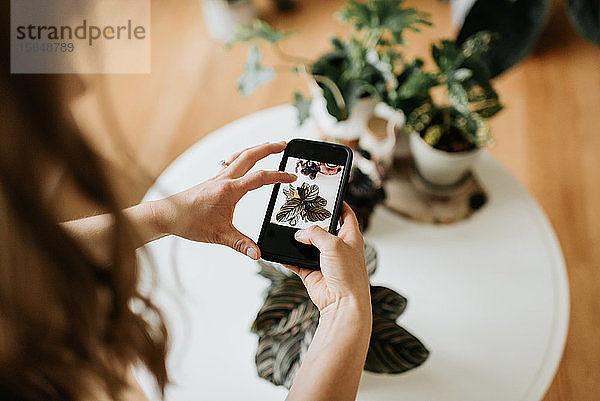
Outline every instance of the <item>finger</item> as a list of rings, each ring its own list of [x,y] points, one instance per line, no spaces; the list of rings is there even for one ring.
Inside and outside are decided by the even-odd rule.
[[[310,227],[302,230],[297,231],[295,234],[295,239],[299,242],[310,245],[314,245],[321,251],[329,250],[336,246],[338,246],[340,242],[343,242],[341,238],[333,235],[316,225]]]
[[[284,150],[286,146],[286,142],[281,142],[277,143],[269,143],[248,149],[240,153],[240,154],[226,169],[227,174],[232,178],[239,178],[245,174],[260,160],[272,154],[278,153]]]
[[[229,165],[235,161],[239,155],[248,150],[249,150],[268,144],[268,142],[265,142],[265,143],[253,146],[242,150],[237,152],[230,157],[226,162]]]
[[[254,260],[258,260],[260,257],[260,250],[256,243],[250,238],[240,232],[234,227],[232,226],[230,230],[222,234],[222,237],[220,243],[233,249],[249,257]]]
[[[291,271],[295,274],[300,278],[307,288],[314,282],[318,281],[322,276],[322,272],[315,270],[297,267],[289,265],[283,264],[283,266]],[[307,280],[307,278],[311,277],[311,279],[314,275],[315,280]]]
[[[263,186],[278,183],[291,183],[298,179],[296,175],[280,171],[269,171],[259,170],[246,175],[236,180],[245,192],[251,191],[259,188]]]
[[[359,225],[355,214],[351,207],[345,202],[343,202],[341,221],[342,219],[342,225],[337,235],[343,238],[347,242],[353,245],[358,245],[363,243],[363,237],[360,231]]]
[[[284,264],[281,265],[285,267],[285,268],[293,272],[294,274],[299,275],[300,269],[300,268],[295,266]]]

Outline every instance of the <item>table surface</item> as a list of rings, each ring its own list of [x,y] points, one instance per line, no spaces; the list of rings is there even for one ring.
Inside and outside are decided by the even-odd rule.
[[[363,374],[357,400],[539,401],[551,382],[562,354],[568,328],[569,302],[568,284],[563,257],[554,233],[542,210],[521,185],[486,152],[474,169],[489,194],[489,202],[470,219],[448,226],[425,225],[408,220],[380,207],[376,210],[366,237],[378,250],[379,267],[371,283],[391,287],[408,298],[408,307],[397,322],[422,340],[431,352],[429,359],[419,368],[401,375]],[[153,266],[158,277],[153,299],[164,309],[173,342],[168,364],[174,384],[167,390],[167,400],[176,401],[225,399],[282,400],[287,392],[259,378],[254,365],[257,337],[249,331],[251,324],[264,299],[267,280],[257,275],[258,264],[222,246],[195,243],[175,237],[167,237],[146,246],[150,259],[140,252],[144,266]],[[267,141],[275,141],[313,134],[310,123],[298,129],[293,107],[280,106],[256,113],[225,126],[193,146],[169,166],[146,195],[145,200],[157,199],[187,188],[213,176],[219,169],[217,162],[243,148]],[[237,206],[234,221],[239,229],[256,240],[272,188],[263,188],[248,194]],[[141,383],[151,399],[155,399],[152,386],[146,375],[138,371]],[[280,156],[272,156],[258,164],[257,168],[277,168]]]

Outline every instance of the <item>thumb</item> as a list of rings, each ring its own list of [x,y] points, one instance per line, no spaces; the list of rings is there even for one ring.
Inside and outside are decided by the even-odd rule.
[[[228,230],[227,234],[224,235],[223,239],[222,244],[231,248],[234,250],[247,256],[254,260],[258,260],[260,257],[260,250],[257,245],[252,239],[238,231],[235,227],[231,227],[231,230]]]
[[[338,237],[331,234],[320,227],[316,225],[312,226],[302,230],[297,231],[295,234],[295,239],[299,242],[306,244],[311,244],[315,246],[322,251],[329,248],[334,245],[336,241],[341,241]]]

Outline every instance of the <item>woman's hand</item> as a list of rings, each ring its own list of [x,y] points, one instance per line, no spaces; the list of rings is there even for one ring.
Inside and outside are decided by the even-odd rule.
[[[211,179],[196,186],[165,199],[153,203],[154,213],[163,226],[162,231],[195,241],[219,244],[225,245],[256,260],[260,257],[260,250],[254,241],[237,230],[233,225],[232,221],[235,207],[239,200],[248,192],[269,184],[280,183],[290,183],[296,180],[296,175],[278,171],[257,171],[248,173],[251,168],[260,160],[272,154],[278,153],[284,150],[286,146],[285,142],[260,145],[247,149],[236,154],[227,162],[228,166]]]
[[[321,271],[316,271],[287,266],[298,274],[303,281],[312,300],[321,312],[321,318],[311,344],[285,401],[331,401],[355,399],[370,340],[371,328],[371,309],[369,285],[364,256],[363,240],[354,214],[349,206],[344,203],[342,220],[343,224],[337,237],[316,226],[296,232],[296,239],[303,243],[315,245],[321,252],[320,257]]]
[[[342,225],[336,237],[316,225],[296,232],[296,240],[303,243],[315,245],[320,251],[320,260],[321,270],[318,271],[290,266],[285,266],[300,276],[304,283],[312,300],[321,312],[321,316],[346,310],[357,312],[370,319],[371,310],[369,282],[365,264],[363,237],[359,230],[356,218],[351,208],[344,202],[342,214]]]

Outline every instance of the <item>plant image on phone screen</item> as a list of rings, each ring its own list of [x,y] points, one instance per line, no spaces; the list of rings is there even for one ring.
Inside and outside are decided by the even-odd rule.
[[[344,166],[317,161],[293,157],[289,157],[284,171],[296,174],[298,178],[293,184],[281,184],[276,200],[271,219],[272,224],[300,229],[307,228],[315,224],[328,231],[343,173]]]

